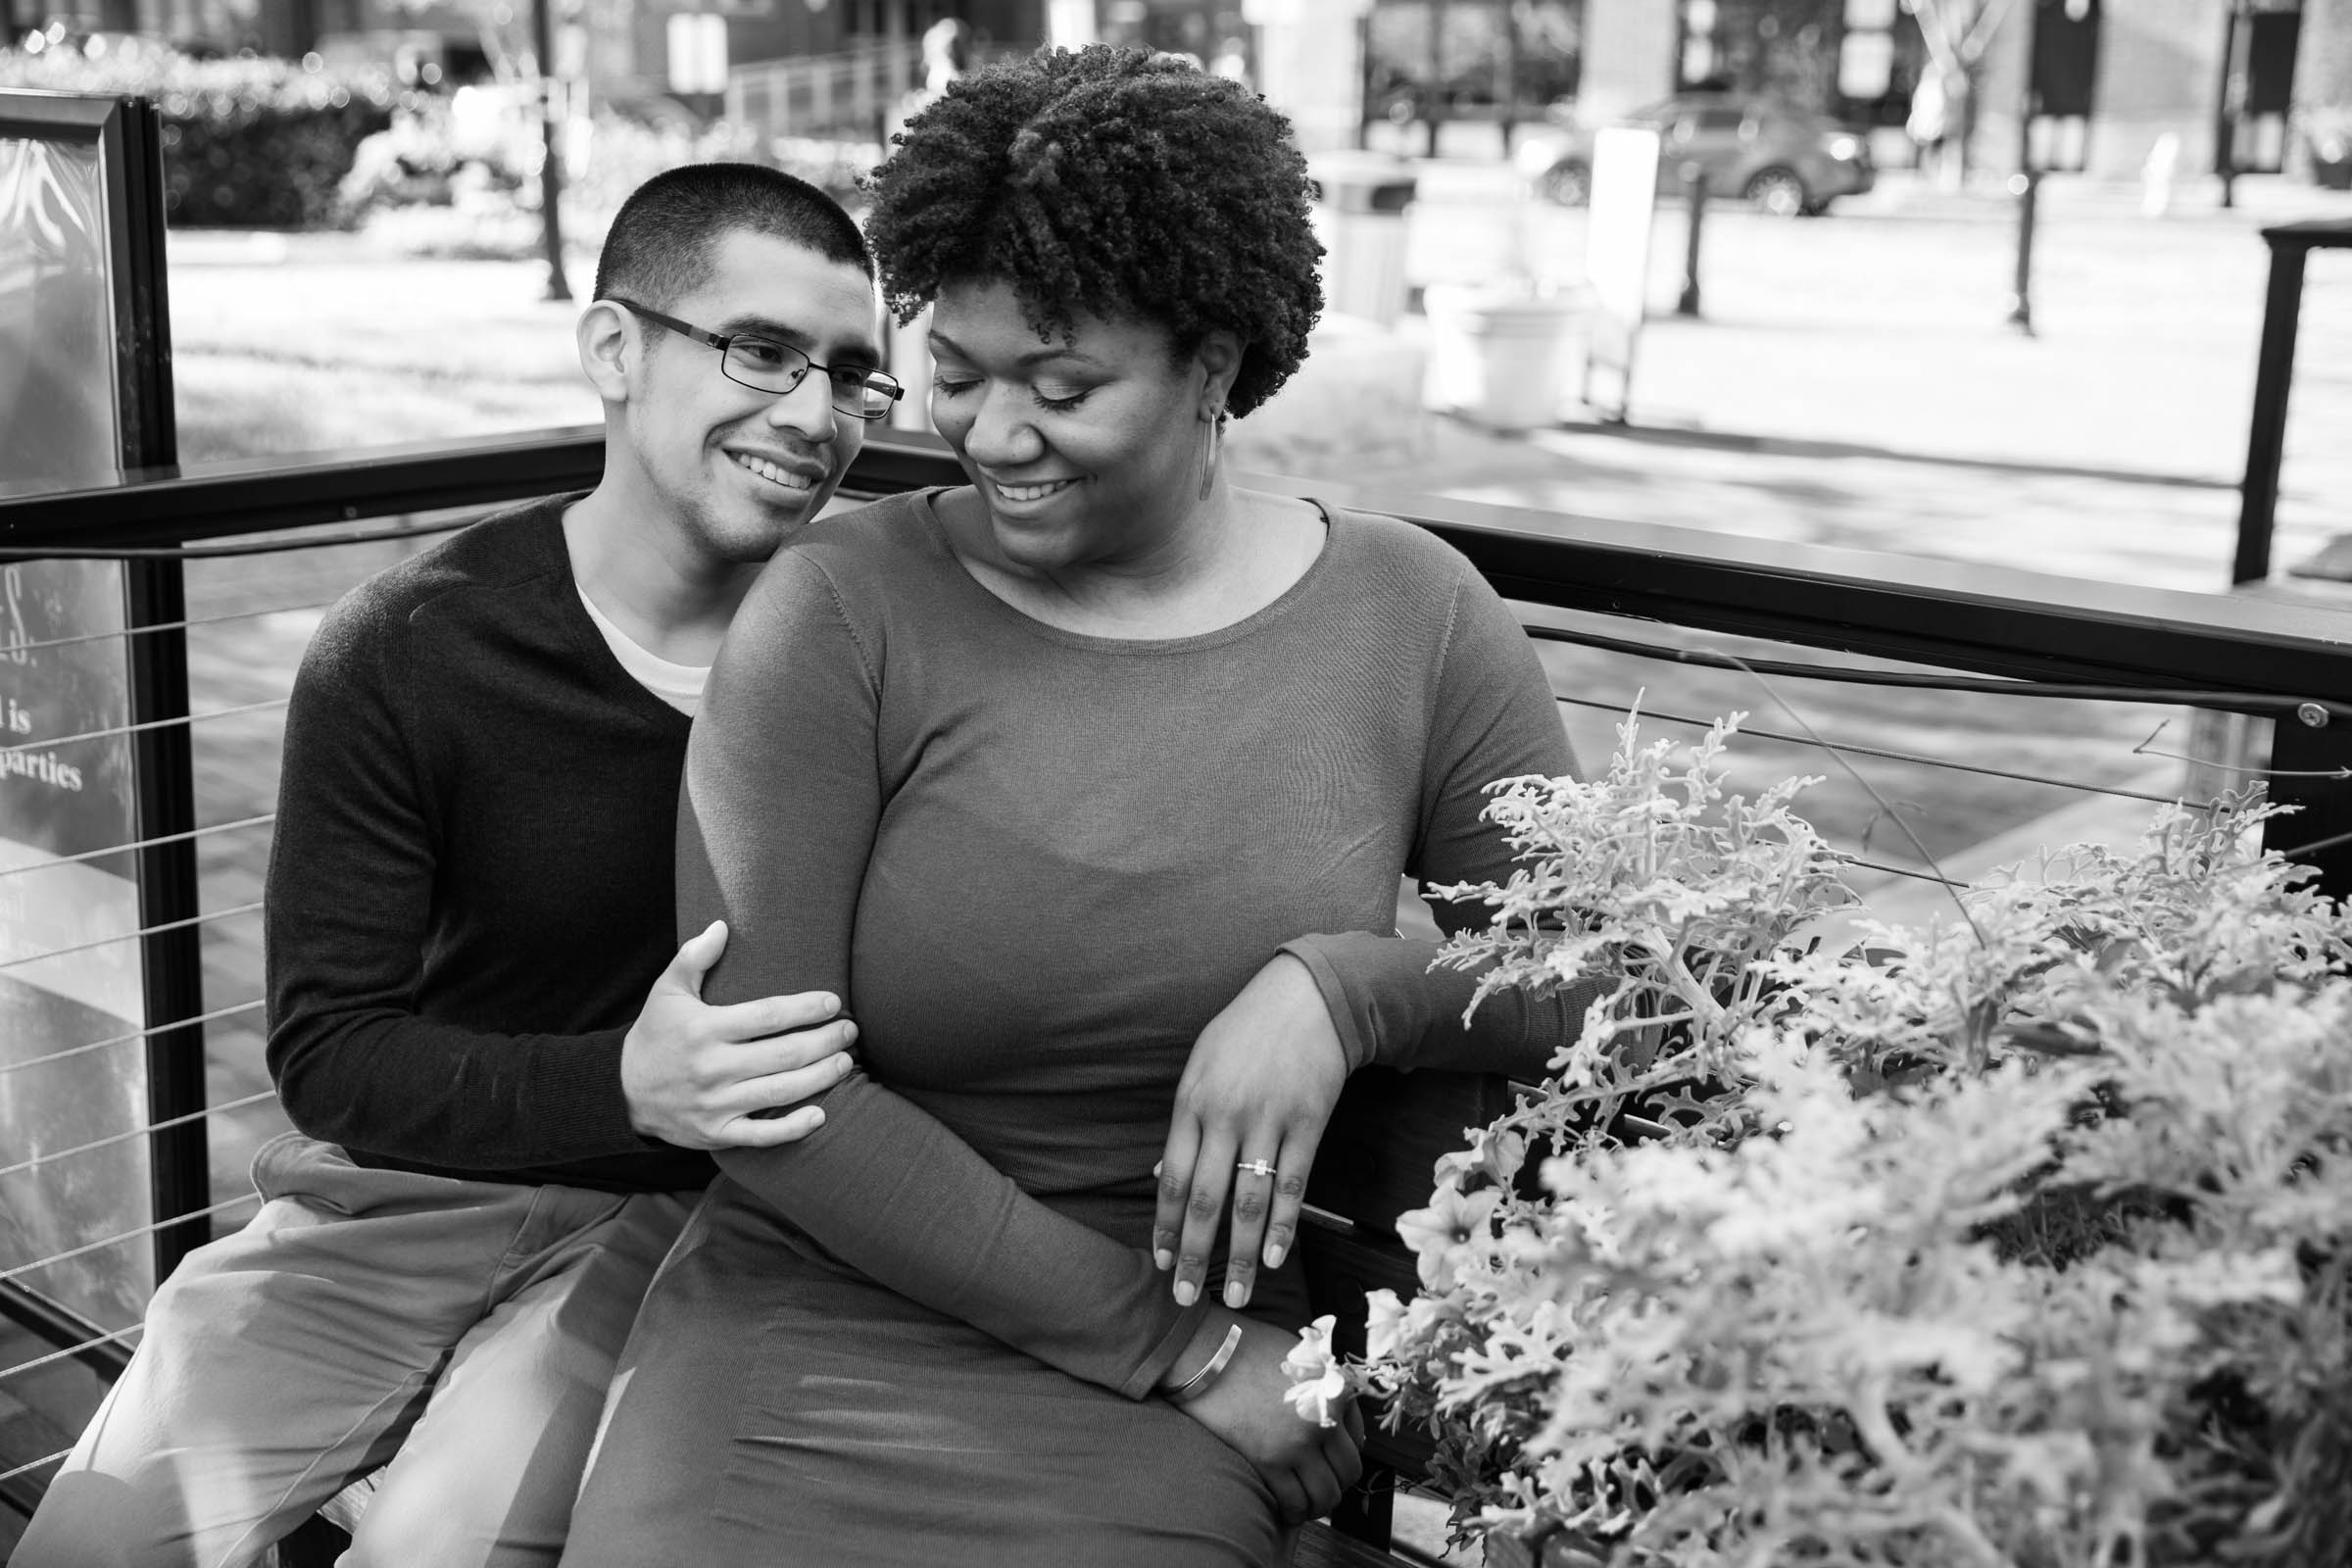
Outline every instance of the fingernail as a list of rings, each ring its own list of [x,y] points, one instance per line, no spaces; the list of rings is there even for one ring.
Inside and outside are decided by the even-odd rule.
[[[1279,1268],[1287,1254],[1286,1247],[1278,1243],[1269,1243],[1264,1251],[1264,1263],[1269,1268]]]
[[[1179,1280],[1174,1287],[1174,1298],[1179,1305],[1188,1307],[1194,1303],[1198,1294],[1196,1286],[1190,1280]]]
[[[840,1004],[839,999],[831,995],[824,995],[819,1002],[819,1007],[828,1014],[839,1010]]]
[[[1161,1175],[1164,1161],[1155,1161],[1152,1173],[1155,1178]]]
[[[843,1037],[845,1044],[854,1043],[858,1037],[858,1029],[853,1020],[843,1025]]]
[[[1174,1259],[1172,1251],[1165,1249],[1155,1249],[1152,1255],[1156,1270],[1165,1272],[1173,1267]]]
[[[1238,1282],[1229,1282],[1224,1293],[1225,1305],[1230,1309],[1238,1309],[1246,1303],[1248,1297],[1247,1288]]]

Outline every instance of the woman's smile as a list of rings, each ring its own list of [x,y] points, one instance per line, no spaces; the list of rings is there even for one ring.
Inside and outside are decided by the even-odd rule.
[[[1042,502],[1074,486],[1081,481],[1074,477],[1023,482],[1017,482],[990,477],[987,482],[999,501],[1017,506]]]

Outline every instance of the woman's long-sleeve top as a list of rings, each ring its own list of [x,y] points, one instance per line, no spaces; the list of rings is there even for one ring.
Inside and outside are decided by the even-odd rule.
[[[1317,977],[1368,1019],[1419,988],[1428,951],[1345,934],[1392,932],[1398,871],[1441,881],[1501,877],[1509,851],[1480,815],[1491,780],[1569,767],[1567,745],[1540,666],[1509,612],[1458,555],[1417,528],[1384,517],[1336,514],[1319,559],[1279,600],[1229,628],[1181,640],[1125,641],[1068,633],[1026,616],[987,592],[956,561],[929,497],[917,494],[812,527],[767,568],[737,615],[691,742],[679,825],[679,929],[725,917],[732,935],[705,995],[719,1004],[780,992],[836,989],[858,1022],[864,1067],[827,1094],[819,1132],[780,1149],[722,1152],[721,1169],[772,1208],[804,1248],[1089,1381],[1140,1397],[1183,1348],[1200,1308],[1179,1309],[1148,1254],[1152,1177],[1178,1078],[1200,1030],[1286,942],[1327,932]],[[1475,1040],[1428,1006],[1391,1006],[1416,1033],[1390,1060],[1436,1065]],[[1512,1008],[1522,1062],[1543,1060],[1572,1010]],[[1288,1268],[1260,1285],[1261,1301],[1281,1297]],[[1442,975],[1429,995],[1459,997],[1461,981]]]

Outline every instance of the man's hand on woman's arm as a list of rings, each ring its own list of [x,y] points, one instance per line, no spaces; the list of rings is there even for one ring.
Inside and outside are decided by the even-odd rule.
[[[1157,1267],[1174,1271],[1174,1299],[1189,1306],[1201,1289],[1230,1192],[1233,1223],[1223,1303],[1237,1309],[1249,1303],[1258,1266],[1279,1267],[1295,1242],[1298,1215],[1318,1144],[1351,1067],[1320,991],[1304,962],[1283,954],[1270,961],[1201,1032],[1182,1076],[1161,1162],[1152,1245]],[[1244,1165],[1271,1166],[1270,1174]]]
[[[1162,1392],[1179,1389],[1211,1358],[1236,1324],[1244,1333],[1228,1364],[1210,1376],[1203,1391],[1178,1404],[1179,1409],[1205,1427],[1250,1462],[1276,1497],[1286,1523],[1295,1524],[1328,1514],[1361,1475],[1362,1419],[1351,1399],[1338,1424],[1325,1429],[1304,1418],[1285,1397],[1293,1380],[1281,1364],[1299,1342],[1299,1335],[1212,1306],[1201,1318],[1192,1341],[1161,1382]]]
[[[702,1001],[703,978],[726,950],[727,928],[715,920],[684,944],[654,984],[644,1007],[623,1040],[619,1071],[632,1126],[642,1135],[693,1150],[773,1147],[805,1137],[823,1123],[824,1111],[808,1102],[848,1075],[857,1026],[839,1015],[839,999],[826,991],[768,997],[723,1006]]]

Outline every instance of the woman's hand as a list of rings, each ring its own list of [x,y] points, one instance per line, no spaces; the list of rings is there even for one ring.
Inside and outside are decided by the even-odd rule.
[[[1328,1514],[1361,1475],[1362,1418],[1353,1400],[1342,1407],[1340,1424],[1323,1429],[1301,1416],[1284,1397],[1294,1379],[1281,1369],[1284,1358],[1298,1346],[1299,1336],[1277,1327],[1212,1307],[1170,1376],[1175,1382],[1205,1361],[1235,1323],[1245,1330],[1231,1361],[1200,1395],[1178,1407],[1247,1458],[1274,1494],[1286,1524],[1296,1524]]]
[[[1346,1055],[1321,995],[1304,962],[1278,954],[1201,1032],[1182,1076],[1161,1163],[1152,1249],[1159,1269],[1175,1268],[1174,1298],[1189,1306],[1201,1289],[1230,1189],[1233,1224],[1223,1304],[1237,1309],[1249,1302],[1260,1257],[1267,1268],[1279,1267],[1295,1241],[1298,1217],[1319,1141],[1348,1076]],[[1239,1168],[1262,1161],[1270,1175]]]

